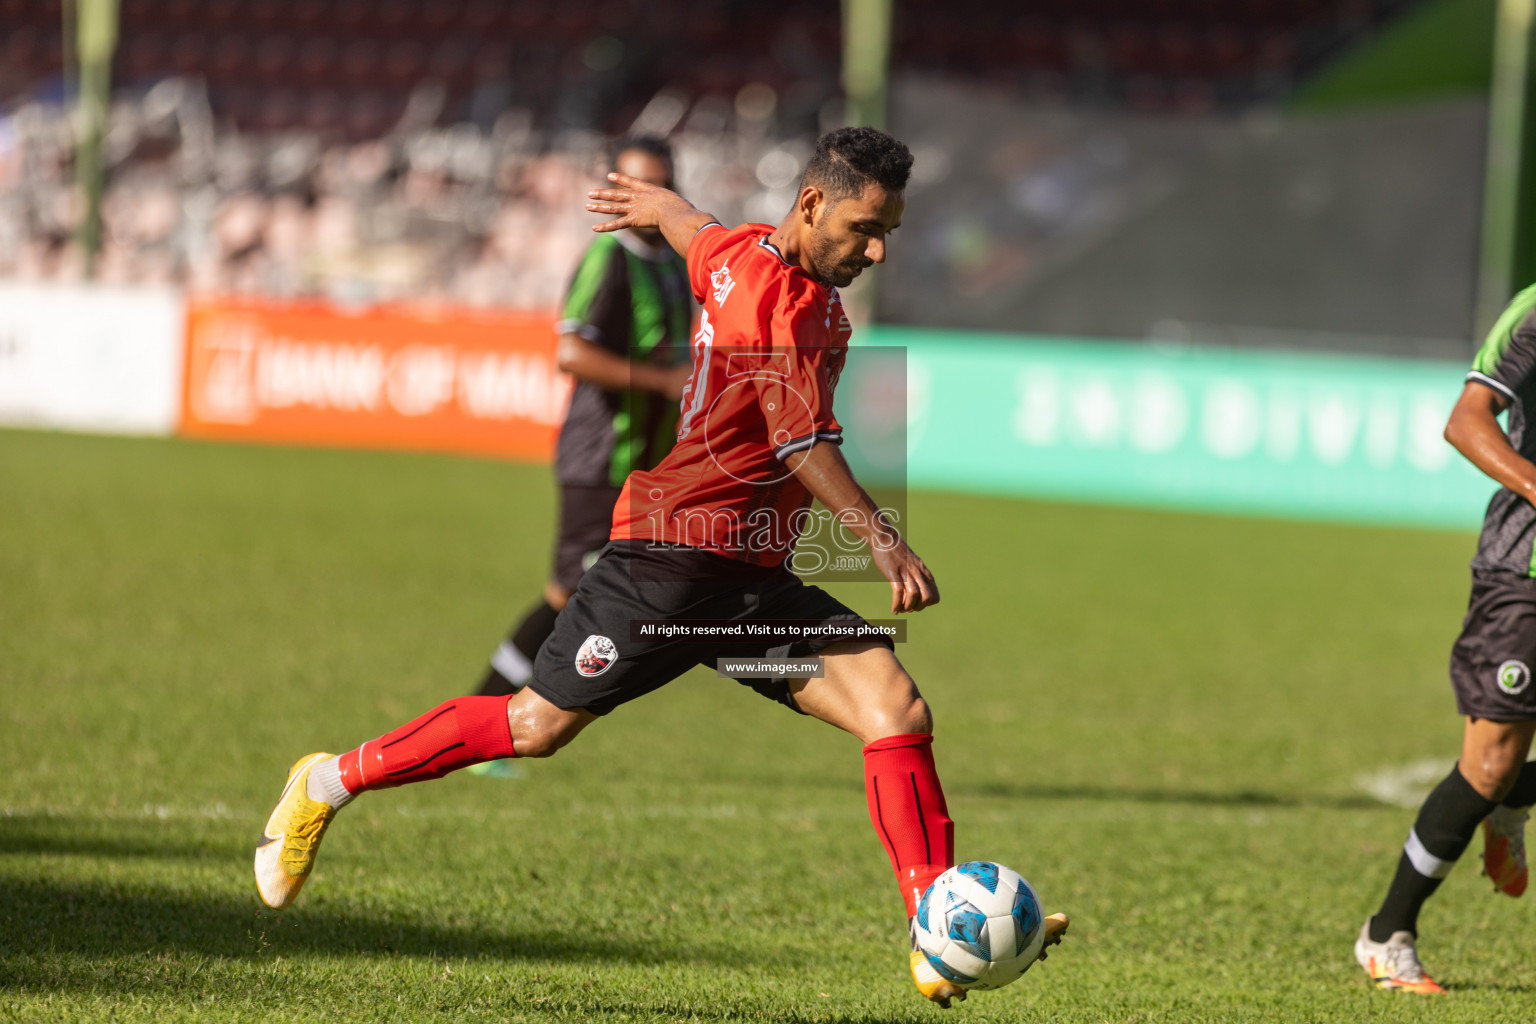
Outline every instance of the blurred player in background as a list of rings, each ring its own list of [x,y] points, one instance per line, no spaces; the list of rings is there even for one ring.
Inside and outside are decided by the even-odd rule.
[[[686,265],[655,227],[637,227],[600,235],[587,249],[574,276],[558,325],[558,368],[577,379],[570,406],[560,432],[555,463],[560,498],[552,573],[539,603],[529,610],[494,652],[479,695],[510,695],[529,680],[534,658],[584,572],[608,541],[614,506],[625,478],[631,470],[652,468],[672,447],[682,389],[689,372],[687,342],[693,311]],[[611,169],[635,179],[670,190],[675,187],[671,148],[660,137],[640,136],[622,140],[614,146]]]
[[[1527,423],[1527,407],[1536,411],[1536,294],[1535,285],[1516,296],[1482,345],[1446,428],[1445,438],[1480,470],[1503,486],[1490,501],[1472,567],[1472,590],[1461,633],[1452,649],[1450,675],[1459,713],[1466,718],[1460,759],[1447,777],[1428,795],[1410,832],[1383,904],[1362,928],[1355,947],[1356,958],[1378,987],[1430,994],[1446,991],[1423,970],[1416,948],[1418,914],[1423,903],[1438,888],[1481,825],[1484,836],[1483,868],[1498,890],[1518,898],[1529,882],[1523,834],[1530,807],[1536,803],[1536,765],[1527,761],[1536,722],[1536,686],[1532,686],[1532,667],[1536,662],[1536,429]],[[1507,434],[1496,418],[1508,409]]]
[[[831,407],[852,332],[837,293],[870,265],[885,260],[887,239],[901,219],[912,156],[902,143],[872,128],[844,128],[822,137],[804,173],[794,207],[777,227],[750,223],[731,230],[665,188],[615,173],[615,187],[593,192],[587,209],[615,217],[597,231],[656,227],[687,261],[693,293],[704,304],[675,447],[655,470],[632,472],[614,512],[612,541],[580,582],[535,659],[530,683],[512,696],[458,698],[338,758],[318,753],[299,759],[257,846],[254,869],[262,899],[276,909],[290,904],[311,872],[319,842],[337,810],[364,791],[431,779],[475,763],[510,756],[550,756],[599,717],[692,669],[724,657],[758,660],[823,655],[821,676],[739,679],[776,703],[837,726],[861,740],[869,817],[895,872],[910,923],[923,890],[954,861],[953,829],[932,754],[932,714],[886,638],[842,640],[822,628],[868,628],[856,613],[786,568],[814,496],[868,548],[891,587],[893,612],[916,612],[940,600],[935,578],[854,478],[839,448],[843,434]],[[751,619],[811,623],[813,638],[788,642],[778,637],[728,644],[636,638],[631,623],[701,620],[724,624]],[[966,994],[914,949],[908,962],[921,995],[944,1006]],[[1042,921],[1047,946],[1059,941],[1068,924],[1063,914]],[[766,540],[756,532],[760,523],[776,532]]]

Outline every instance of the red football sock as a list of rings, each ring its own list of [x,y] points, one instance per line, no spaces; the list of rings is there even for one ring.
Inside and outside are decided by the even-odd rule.
[[[351,794],[441,777],[464,766],[515,755],[506,711],[511,695],[486,697],[476,696],[455,698],[412,721],[339,757],[338,766],[341,782]]]
[[[915,914],[918,901],[933,879],[954,863],[953,829],[931,751],[932,736],[927,733],[911,733],[882,738],[864,747],[867,798],[871,820],[888,853],[910,917]]]

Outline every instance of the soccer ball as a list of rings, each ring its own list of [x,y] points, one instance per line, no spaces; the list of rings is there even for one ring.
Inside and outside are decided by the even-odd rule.
[[[969,861],[950,868],[940,875],[921,897],[913,923],[917,948],[941,976],[964,989],[995,989],[1015,981],[1037,960],[1046,938],[1042,910],[1034,890],[1016,871],[990,861]]]

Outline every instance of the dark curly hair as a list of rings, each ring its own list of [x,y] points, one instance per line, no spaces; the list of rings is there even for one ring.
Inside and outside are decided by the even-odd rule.
[[[633,150],[644,152],[659,158],[668,164],[669,168],[675,167],[672,149],[666,138],[650,134],[623,136],[610,144],[608,152],[610,167],[616,166],[619,157],[625,152]]]
[[[885,133],[871,127],[843,127],[827,133],[818,138],[815,153],[803,173],[799,188],[816,185],[831,202],[860,195],[870,182],[890,191],[899,191],[905,188],[914,158],[905,144]]]

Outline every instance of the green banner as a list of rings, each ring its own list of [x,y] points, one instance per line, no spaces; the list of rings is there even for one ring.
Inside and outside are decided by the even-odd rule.
[[[1462,364],[1334,354],[1163,348],[1158,345],[998,336],[883,326],[866,333],[870,345],[905,351],[908,406],[905,481],[909,486],[1132,505],[1347,521],[1476,529],[1495,485],[1458,455],[1441,435],[1468,368]],[[846,423],[856,428],[861,413],[855,407]]]

